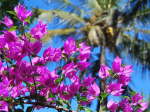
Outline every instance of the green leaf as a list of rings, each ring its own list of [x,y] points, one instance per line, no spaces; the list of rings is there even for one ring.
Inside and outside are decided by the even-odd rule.
[[[8,97],[3,99],[6,101],[11,101],[12,99]]]
[[[17,30],[17,26],[14,26],[10,28],[9,27],[8,31],[13,31]]]
[[[106,93],[101,93],[101,96],[103,99],[107,97],[109,95]]]
[[[86,111],[84,112],[92,112],[91,109],[86,107],[84,110]]]
[[[133,97],[136,93],[135,91],[131,91],[130,93]]]
[[[30,24],[31,23],[30,19],[31,19],[30,15],[29,17],[25,19],[25,23],[26,22]]]
[[[123,98],[130,100],[130,97],[128,96],[123,96]]]
[[[16,16],[16,13],[13,11],[7,11],[8,13]]]
[[[113,71],[111,70],[109,70],[109,74],[112,75],[113,75]]]
[[[50,98],[54,98],[55,96],[55,94],[54,96],[51,92],[49,95]]]
[[[83,101],[87,101],[89,100],[85,97],[80,97],[80,99],[78,100]]]
[[[59,78],[55,80],[55,83],[58,84],[62,81],[62,78]]]
[[[82,110],[84,110],[84,106],[79,105],[79,109]]]

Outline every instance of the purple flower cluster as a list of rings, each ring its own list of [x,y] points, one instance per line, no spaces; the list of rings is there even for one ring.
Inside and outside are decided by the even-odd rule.
[[[124,112],[142,112],[148,107],[148,103],[143,101],[143,97],[138,93],[137,93],[130,98],[129,97],[124,99],[119,102],[114,102],[116,101],[110,100],[107,104],[107,108],[112,112],[116,112],[118,109],[118,111],[121,110]]]
[[[128,85],[128,82],[129,84],[131,78],[132,66],[129,65],[123,66],[120,58],[118,57],[116,57],[113,62],[112,66],[112,70],[108,67],[105,65],[101,65],[100,69],[99,70],[99,77],[106,80],[107,79],[109,79],[113,80],[108,84],[107,83],[106,89],[107,93],[111,94],[115,96],[119,96],[122,95],[123,90],[122,87]],[[114,79],[114,83],[113,81]]]
[[[5,26],[9,27],[9,28],[13,26],[14,23],[13,22],[9,17],[5,16],[4,19],[4,21],[2,22]]]
[[[26,9],[23,5],[20,4],[14,8],[15,11],[18,18],[23,22],[26,20],[24,19],[26,19],[30,16],[32,16],[32,12],[27,10]]]
[[[80,103],[84,105],[89,103],[93,100],[99,95],[100,91],[99,87],[94,81],[95,79],[91,77],[86,78],[86,76],[83,81],[79,77],[79,73],[82,72],[89,67],[90,63],[87,61],[90,57],[91,49],[86,43],[81,43],[77,46],[76,42],[71,36],[66,40],[62,48],[54,48],[50,47],[45,50],[42,57],[38,56],[38,54],[42,47],[42,43],[40,39],[47,33],[47,29],[45,24],[40,21],[37,25],[28,32],[22,35],[17,35],[16,31],[4,31],[2,35],[0,35],[1,44],[0,48],[0,52],[3,56],[0,63],[0,75],[1,79],[0,86],[0,97],[14,99],[23,96],[27,93],[33,94],[37,94],[46,98],[48,103],[49,102],[56,100],[60,98],[64,100],[71,100],[74,96],[78,95],[79,97]],[[32,12],[25,9],[25,7],[19,4],[19,5],[15,7],[15,11],[18,18],[24,23],[27,18],[32,15]],[[65,63],[63,67],[57,67],[54,71],[50,71],[45,64],[52,61],[57,62],[61,60],[65,60]],[[8,111],[9,103],[14,103],[5,100],[0,102],[0,111]],[[9,17],[5,17],[3,23],[9,28],[13,26],[13,22]],[[72,82],[68,85],[65,80],[68,78]],[[24,60],[25,57],[29,57],[30,61]],[[35,38],[35,41],[30,41],[30,38]],[[54,97],[49,97],[51,93]],[[84,96],[84,100],[80,99]],[[36,90],[34,89],[36,85]]]

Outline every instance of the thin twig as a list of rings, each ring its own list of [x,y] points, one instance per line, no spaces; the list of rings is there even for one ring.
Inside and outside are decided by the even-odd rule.
[[[36,105],[46,107],[53,108],[60,111],[71,112],[77,112],[75,111],[69,110],[69,109],[58,106],[51,105],[39,102],[23,102],[27,104],[32,104],[38,106]]]

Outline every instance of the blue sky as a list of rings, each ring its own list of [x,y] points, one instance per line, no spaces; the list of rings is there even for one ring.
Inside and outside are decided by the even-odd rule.
[[[126,64],[128,64],[133,65],[133,69],[134,71],[132,75],[132,82],[130,84],[131,87],[138,92],[140,92],[144,94],[146,98],[150,93],[150,85],[149,87],[150,77],[149,79],[150,72],[149,70],[143,71],[142,70],[142,65],[138,65],[137,67],[136,61],[135,63],[128,54],[123,54],[124,56],[123,62]],[[37,7],[38,8],[45,9],[49,10],[50,9],[56,8],[58,4],[50,4],[46,4],[46,1],[49,1],[49,3],[52,1],[50,0],[24,0],[26,6],[30,9]],[[62,40],[60,38],[56,37],[55,37],[51,43],[49,45],[51,44],[51,46],[57,47],[62,45]],[[107,52],[106,55],[107,53],[106,59],[110,62],[108,63],[112,63],[112,60],[114,57],[113,53],[112,55],[108,50]],[[55,112],[55,111],[50,109],[50,110],[46,108],[46,109],[37,110],[34,112],[47,112],[52,111],[50,112]],[[56,28],[55,24],[50,24],[49,27],[49,29],[54,29]],[[78,0],[71,0],[75,3],[79,4],[79,2],[74,2],[76,1],[80,1]],[[98,48],[97,48],[94,53],[98,53]],[[145,78],[142,78],[143,73],[145,76]],[[49,66],[53,66],[53,62],[52,64]],[[93,103],[93,107],[95,104],[96,103]],[[144,27],[139,25],[138,25],[140,27]]]

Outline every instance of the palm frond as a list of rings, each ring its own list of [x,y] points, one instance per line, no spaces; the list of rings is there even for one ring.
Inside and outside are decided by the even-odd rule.
[[[127,10],[125,8],[125,12],[123,14],[124,19],[123,23],[126,24],[130,23],[131,21],[132,23],[135,18],[141,20],[141,22],[145,23],[148,18],[150,18],[149,14],[149,10],[150,6],[147,4],[150,4],[150,1],[148,0],[132,0],[129,2],[130,6]]]
[[[41,13],[40,17],[39,15],[40,18],[38,19],[43,19],[48,18],[46,19],[49,23],[54,17],[57,17],[62,18],[60,19],[67,21],[65,22],[69,22],[67,23],[73,25],[77,23],[81,23],[81,24],[85,23],[85,20],[81,17],[78,15],[74,13],[70,13],[65,11],[59,10],[47,10],[39,9],[39,10]]]
[[[116,6],[118,1],[119,0],[97,0],[97,1],[101,7],[105,10],[107,10]]]
[[[139,17],[144,16],[150,14],[150,8],[148,8],[137,12],[137,15],[136,13],[135,17]]]
[[[59,6],[54,8],[57,9],[62,9],[70,7],[75,11],[77,11],[81,16],[83,12],[84,13],[86,12],[74,4],[69,0],[44,0],[47,2],[44,2],[48,5],[57,3],[61,4],[56,6]]]
[[[48,32],[44,37],[42,40],[44,42],[48,42],[53,36],[60,35],[67,35],[76,31],[77,30],[73,28],[69,28],[67,29],[63,29],[49,30]]]
[[[133,37],[133,38],[126,34],[123,34],[122,36],[122,40],[120,41],[122,41],[119,48],[120,51],[125,51],[130,54],[133,59],[136,60],[137,60],[137,62],[142,64],[148,68],[150,69],[150,51],[149,53],[150,49],[150,43],[146,41],[138,39],[137,36],[138,35],[134,35],[137,37]]]
[[[102,8],[99,4],[97,0],[91,0],[93,1],[89,0],[88,1],[88,3],[89,7],[93,9],[93,13],[94,11],[98,11],[101,12],[102,10]]]
[[[128,31],[128,32],[133,30],[135,33],[139,33],[150,34],[150,29],[142,29],[134,27],[129,27],[131,28],[123,28],[123,31]]]

